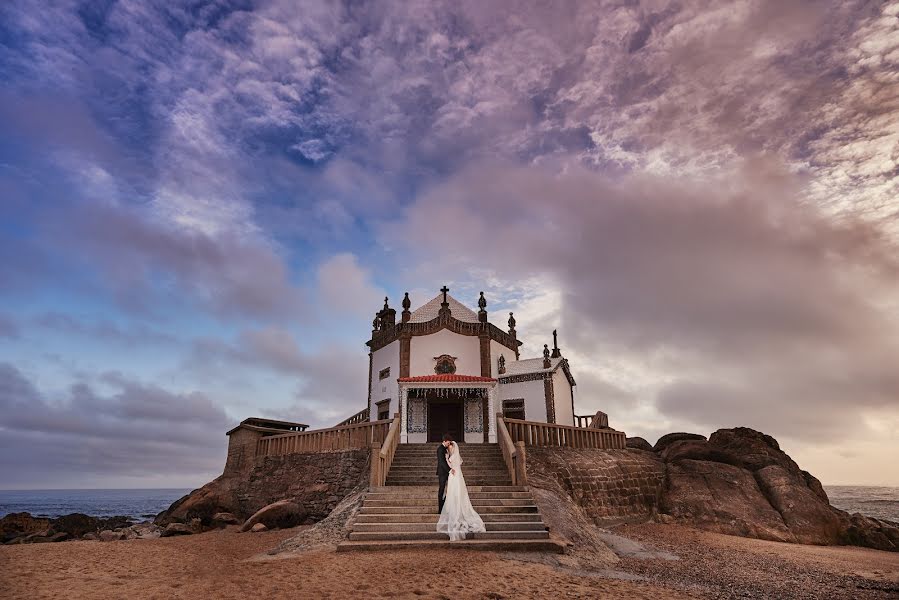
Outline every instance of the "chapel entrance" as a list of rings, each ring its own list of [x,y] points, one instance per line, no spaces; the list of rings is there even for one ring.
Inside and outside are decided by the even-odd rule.
[[[441,442],[445,433],[451,434],[456,442],[464,442],[462,401],[455,399],[431,399],[428,404],[428,442]]]

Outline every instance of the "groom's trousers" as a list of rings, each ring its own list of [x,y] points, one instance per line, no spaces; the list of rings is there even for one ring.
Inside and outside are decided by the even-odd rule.
[[[444,496],[445,496],[446,487],[448,479],[448,475],[439,475],[438,496],[438,513],[441,513],[445,500]]]

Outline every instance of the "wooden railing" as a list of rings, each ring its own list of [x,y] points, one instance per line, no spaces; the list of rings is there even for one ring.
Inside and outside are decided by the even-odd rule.
[[[497,441],[499,445],[513,485],[523,486],[527,484],[526,461],[526,455],[523,442],[515,443],[512,438],[507,427],[502,413],[497,413]]]
[[[370,408],[367,407],[345,420],[337,424],[337,427],[359,423],[367,422],[370,418]]]
[[[256,456],[269,456],[303,452],[318,452],[362,448],[368,448],[375,442],[382,443],[393,420],[377,421],[347,425],[312,431],[292,433],[263,437],[257,441]]]
[[[593,415],[574,415],[575,422],[575,426],[584,428],[589,427],[593,419]]]
[[[394,418],[390,423],[389,429],[385,437],[382,442],[373,442],[371,445],[371,461],[370,486],[384,486],[400,439],[400,414],[396,413]]]
[[[526,445],[534,446],[607,449],[624,449],[626,441],[625,432],[609,429],[596,429],[509,419],[503,419],[512,439],[515,443],[522,442]]]

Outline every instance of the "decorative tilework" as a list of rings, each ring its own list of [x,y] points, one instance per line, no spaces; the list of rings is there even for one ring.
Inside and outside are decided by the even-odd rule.
[[[407,401],[407,433],[427,433],[427,401],[424,399],[419,399],[409,398]]]
[[[482,405],[483,399],[466,399],[464,406],[464,429],[466,433],[479,433],[483,431],[483,418]]]

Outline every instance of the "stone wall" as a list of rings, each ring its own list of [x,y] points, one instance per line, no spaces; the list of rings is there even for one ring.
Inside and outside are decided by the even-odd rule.
[[[179,500],[156,518],[156,523],[162,525],[174,522],[187,522],[196,517],[208,526],[213,515],[219,512],[231,513],[243,521],[264,506],[280,500],[290,500],[298,504],[307,515],[306,522],[311,523],[325,518],[338,503],[351,492],[368,484],[370,449],[355,449],[342,451],[291,454],[256,458],[251,465],[240,469],[227,469],[223,475]]]
[[[665,481],[665,464],[655,453],[633,449],[612,450],[528,447],[526,459],[529,485],[565,494],[584,509],[588,517],[600,525],[647,520],[657,512]]]

